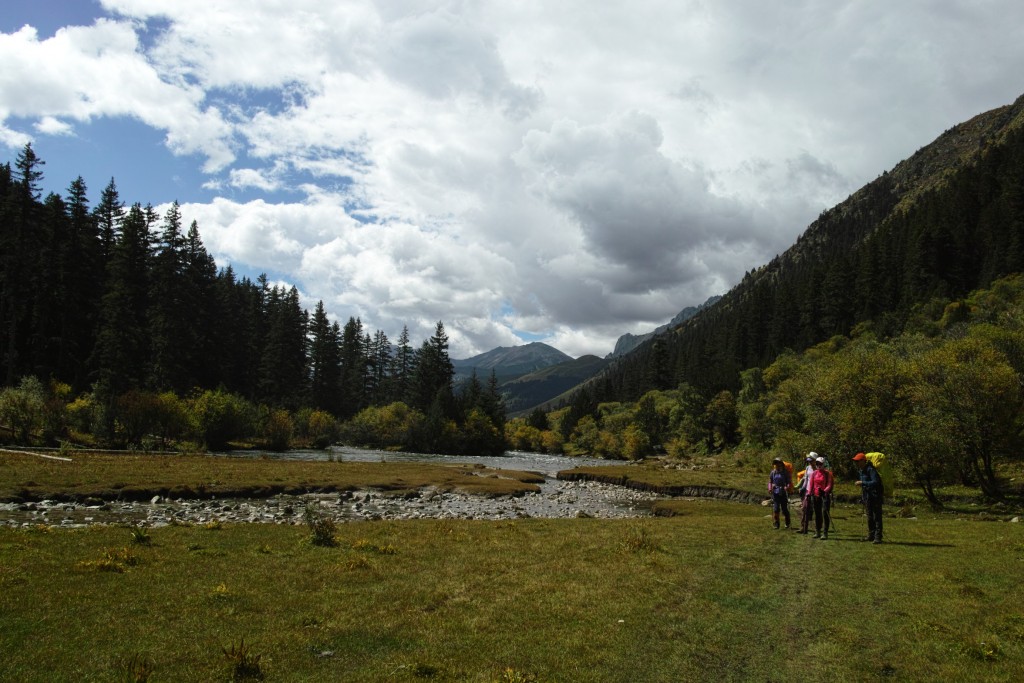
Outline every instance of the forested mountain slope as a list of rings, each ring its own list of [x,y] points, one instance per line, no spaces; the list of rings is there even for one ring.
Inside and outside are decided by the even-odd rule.
[[[526,412],[573,388],[596,374],[611,361],[591,355],[584,355],[577,359],[571,359],[565,362],[538,370],[501,384],[500,388],[508,413],[512,415]]]
[[[748,274],[718,302],[666,334],[645,343],[585,385],[591,401],[634,400],[650,389],[667,389],[687,382],[707,397],[722,389],[736,390],[742,369],[767,365],[785,349],[800,350],[867,323],[882,337],[900,331],[913,306],[936,299],[952,299],[991,283],[997,277],[1024,269],[1024,96],[1011,105],[992,110],[956,126],[819,217],[788,251]]]

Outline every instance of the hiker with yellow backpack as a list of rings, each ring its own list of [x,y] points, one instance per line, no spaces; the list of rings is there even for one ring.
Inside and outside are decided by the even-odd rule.
[[[780,510],[784,515],[786,529],[790,528],[789,494],[792,490],[792,481],[791,466],[780,458],[774,458],[772,465],[772,469],[769,476],[768,488],[773,504],[773,529],[780,529]]]
[[[853,461],[859,472],[859,480],[855,484],[861,487],[862,498],[867,516],[868,534],[865,540],[878,544],[882,543],[883,530],[882,507],[884,496],[892,494],[891,487],[887,492],[880,469],[888,467],[884,455],[880,453],[872,453],[866,454],[862,452],[853,456]]]

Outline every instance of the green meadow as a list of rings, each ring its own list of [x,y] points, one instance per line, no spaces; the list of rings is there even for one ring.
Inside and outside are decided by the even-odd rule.
[[[1007,681],[1024,679],[1024,531],[1020,524],[949,513],[887,518],[886,544],[861,543],[865,522],[853,504],[838,507],[834,536],[827,542],[769,528],[765,507],[700,500],[673,505],[674,516],[628,520],[382,521],[341,524],[333,544],[314,544],[308,527],[271,525],[175,526],[144,530],[121,527],[0,529],[0,680],[5,681],[670,681],[774,681],[812,679],[851,681]]]

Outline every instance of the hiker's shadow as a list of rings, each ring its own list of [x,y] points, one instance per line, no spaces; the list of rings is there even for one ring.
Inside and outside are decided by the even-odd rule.
[[[894,546],[917,547],[944,548],[953,548],[958,547],[952,544],[944,543],[913,542],[909,541],[892,541],[886,540],[880,545]],[[846,543],[859,543],[870,544],[870,542],[855,538],[835,538],[830,540]]]

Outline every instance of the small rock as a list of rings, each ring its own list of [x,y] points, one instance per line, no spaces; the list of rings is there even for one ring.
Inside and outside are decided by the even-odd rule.
[[[1009,521],[1012,523],[1019,523],[1020,521],[1020,517],[1018,516],[1013,518]]]
[[[150,503],[154,505],[158,504],[161,502],[162,498],[160,495],[156,495],[151,499]]]

